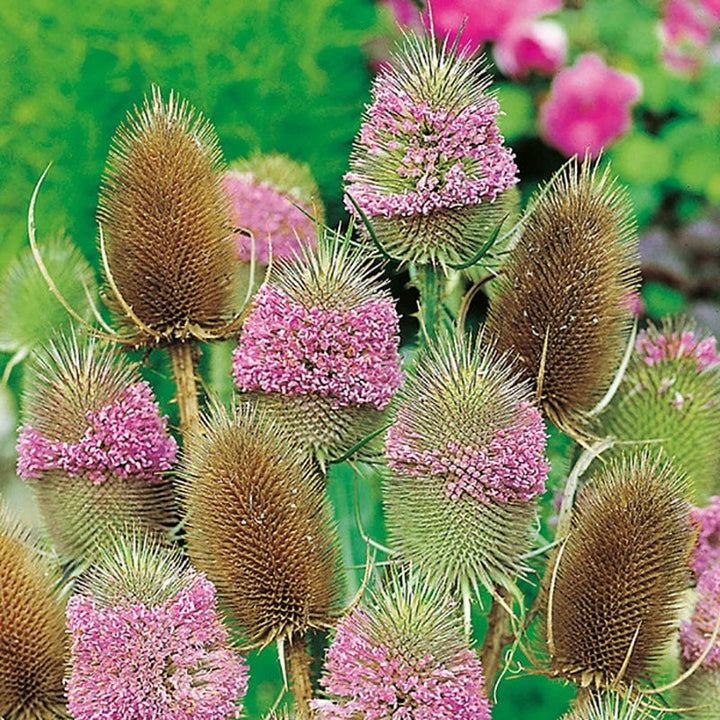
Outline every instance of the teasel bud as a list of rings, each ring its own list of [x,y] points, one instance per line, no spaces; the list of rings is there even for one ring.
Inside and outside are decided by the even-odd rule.
[[[218,613],[214,586],[205,576],[194,571],[179,553],[128,530],[123,537],[105,547],[99,563],[81,583],[79,592],[70,599],[67,610],[68,627],[72,640],[69,678],[67,683],[68,705],[74,720],[118,720],[133,717],[155,720],[222,720],[239,715],[247,684],[248,669],[240,655],[229,644],[229,634]]]
[[[323,481],[311,460],[300,451],[284,431],[255,408],[245,403],[229,415],[219,407],[203,419],[202,428],[186,447],[181,464],[180,492],[186,516],[186,542],[193,564],[210,578],[249,644],[263,646],[275,641],[291,645],[300,643],[309,629],[329,626],[339,600],[340,580],[339,575],[340,559],[331,509],[325,496]]]
[[[548,674],[569,680],[582,687],[600,691],[645,681],[653,667],[662,656],[679,623],[679,611],[689,583],[689,560],[695,540],[695,529],[689,517],[690,505],[684,498],[687,492],[685,480],[668,464],[646,452],[624,456],[595,474],[578,499],[573,516],[571,530],[549,567],[552,577],[547,605],[547,645],[550,653]]]
[[[490,712],[481,663],[475,652],[467,646],[458,605],[439,588],[428,584],[409,573],[394,573],[374,592],[368,607],[355,609],[341,620],[328,652],[321,684],[330,698],[312,701],[318,720],[340,720],[344,718],[376,718],[384,720],[397,717],[418,718],[431,717],[435,720],[489,720]]]
[[[10,515],[4,504],[0,509],[0,595],[2,599],[2,611],[0,615],[0,716],[7,720],[57,720],[68,717],[63,681],[68,651],[65,630],[64,605],[59,595],[61,579],[60,568],[52,562],[51,558]]]
[[[626,299],[639,282],[637,244],[627,194],[611,179],[608,171],[600,172],[597,165],[571,160],[537,195],[523,224],[521,235],[506,263],[488,311],[487,330],[500,351],[510,351],[516,354],[525,373],[534,382],[546,417],[557,426],[574,435],[579,434],[584,422],[583,416],[591,411],[611,384],[627,344],[632,318]]]
[[[175,523],[173,491],[168,473],[175,460],[177,444],[167,431],[167,417],[161,417],[151,388],[138,374],[136,367],[118,358],[110,345],[103,346],[93,339],[81,340],[72,335],[50,343],[37,357],[31,371],[23,407],[24,423],[19,432],[17,471],[31,486],[45,526],[63,561],[93,560],[99,544],[115,536],[128,523],[135,522],[147,532],[164,538]]]
[[[324,214],[317,185],[307,165],[297,162],[285,155],[273,153],[269,154],[257,154],[233,164],[223,177],[222,183],[230,203],[230,217],[235,230],[235,249],[240,260],[249,263],[253,255],[260,264],[267,265],[272,255],[273,261],[283,258],[293,259],[305,245],[314,247],[316,243],[316,224],[322,225]]]
[[[360,132],[355,141],[346,185],[346,206],[349,212],[364,215],[371,223],[372,231],[385,253],[402,262],[448,265],[463,263],[471,259],[507,212],[501,196],[518,181],[513,152],[504,146],[496,121],[500,109],[496,98],[488,92],[491,80],[482,58],[473,58],[468,48],[458,49],[458,42],[437,44],[429,32],[422,37],[407,33],[373,83],[371,104],[367,107]]]
[[[260,402],[287,430],[323,464],[346,452],[384,425],[384,413],[402,380],[399,353],[399,320],[394,301],[376,269],[366,257],[333,232],[327,231],[320,236],[315,250],[305,248],[296,262],[280,261],[276,266],[272,282],[261,287],[254,299],[234,353],[233,377],[244,397]]]
[[[683,318],[668,319],[659,327],[652,325],[638,333],[634,353],[629,362],[622,382],[611,403],[594,424],[593,433],[616,438],[619,444],[608,452],[608,456],[621,452],[622,442],[648,443],[650,447],[660,447],[679,469],[688,476],[696,503],[705,503],[711,494],[720,492],[720,358],[715,347],[715,338],[698,332],[692,322]]]
[[[106,275],[111,292],[108,301],[125,331],[125,340],[137,346],[224,336],[234,313],[234,281],[236,261],[228,215],[228,204],[222,185],[221,152],[213,129],[209,122],[171,91],[166,104],[158,87],[153,87],[152,96],[119,127],[115,135],[102,182],[98,211],[101,234],[101,249],[107,252]]]
[[[512,589],[521,570],[520,556],[528,550],[536,498],[543,493],[549,468],[544,456],[546,438],[540,412],[531,404],[528,386],[520,381],[512,365],[489,346],[479,348],[464,336],[441,338],[417,358],[416,365],[399,394],[395,420],[387,434],[385,453],[389,467],[382,491],[390,542],[401,558],[429,575],[431,581],[447,588],[501,587]]]

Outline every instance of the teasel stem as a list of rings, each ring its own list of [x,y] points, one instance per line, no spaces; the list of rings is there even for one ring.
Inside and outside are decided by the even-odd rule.
[[[409,269],[411,284],[419,291],[418,316],[420,324],[420,340],[427,343],[435,339],[441,331],[451,328],[459,313],[463,297],[463,291],[460,272],[426,265],[410,265]]]
[[[481,651],[481,658],[488,689],[493,687],[501,665],[504,648],[516,638],[510,628],[510,617],[506,608],[513,599],[506,588],[496,585],[495,590],[504,602],[494,599],[488,616],[488,627]]]
[[[176,398],[178,405],[180,417],[181,434],[185,443],[193,431],[199,428],[200,420],[196,368],[195,347],[193,343],[188,341],[171,343],[168,348],[171,360],[173,376],[176,387]]]
[[[311,659],[306,646],[306,639],[302,637],[289,642],[287,657],[289,676],[292,693],[295,701],[295,720],[311,720],[312,716],[310,708],[310,701],[312,697],[311,664]]]

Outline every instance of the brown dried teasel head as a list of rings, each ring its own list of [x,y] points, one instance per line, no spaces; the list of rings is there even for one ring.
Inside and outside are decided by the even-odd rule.
[[[488,333],[500,351],[509,350],[518,356],[520,365],[537,386],[537,395],[548,419],[576,436],[584,423],[583,416],[591,411],[611,383],[627,343],[632,317],[625,299],[639,281],[636,241],[630,206],[626,194],[611,178],[608,171],[601,172],[596,164],[572,160],[540,191],[523,223],[521,235],[506,263],[490,305],[487,322]]]
[[[597,473],[578,499],[569,533],[550,566],[552,577],[547,602],[546,624],[549,655],[548,675],[560,677],[595,691],[627,687],[648,681],[653,667],[661,657],[678,626],[682,597],[689,584],[689,558],[694,546],[696,530],[690,520],[686,481],[670,465],[644,451],[614,461]]]
[[[275,641],[281,644],[303,638],[308,629],[330,625],[339,597],[339,553],[331,509],[325,495],[323,481],[312,461],[267,417],[247,403],[234,409],[230,416],[219,406],[203,419],[202,427],[186,446],[181,466],[180,494],[186,515],[186,541],[193,564],[215,584],[221,597],[250,644],[264,646]]]
[[[116,132],[101,185],[98,213],[101,247],[109,289],[109,303],[123,329],[126,342],[138,346],[167,342],[224,337],[229,333],[234,311],[236,264],[226,197],[222,187],[222,157],[214,129],[206,119],[171,92],[166,104],[159,89],[153,86],[152,95]]]
[[[50,720],[68,718],[63,681],[68,652],[66,635],[64,606],[59,597],[60,579],[59,569],[50,558],[11,517],[6,507],[0,505],[0,648],[0,717],[9,720]]]

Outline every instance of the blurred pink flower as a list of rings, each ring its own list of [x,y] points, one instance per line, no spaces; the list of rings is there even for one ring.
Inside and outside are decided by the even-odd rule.
[[[713,27],[720,19],[720,2],[716,0],[668,0],[664,5],[660,28],[660,35],[662,47],[662,59],[666,66],[675,71],[688,74],[695,72],[700,66],[703,52],[710,42]]]
[[[567,36],[561,25],[551,20],[536,20],[531,22],[523,21],[510,25],[494,45],[493,54],[498,69],[506,75],[513,77],[522,77],[532,70],[544,75],[552,75],[564,65],[567,53]]]
[[[557,148],[567,156],[584,155],[586,151],[593,157],[628,130],[632,122],[630,108],[640,97],[641,85],[637,76],[608,67],[597,54],[588,53],[580,56],[574,66],[564,69],[554,78],[548,98],[541,109],[539,120],[541,133],[548,144]]]

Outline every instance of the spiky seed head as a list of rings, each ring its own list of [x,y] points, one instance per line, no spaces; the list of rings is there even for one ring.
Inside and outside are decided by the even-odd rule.
[[[354,610],[339,623],[335,637],[329,650],[321,683],[330,699],[312,701],[319,720],[338,720],[345,718],[431,717],[440,720],[489,720],[490,712],[480,660],[466,644],[457,605],[440,590],[409,574],[393,574],[373,596],[368,607]]]
[[[689,579],[688,563],[695,540],[695,529],[689,518],[690,505],[683,497],[687,492],[684,479],[667,463],[642,451],[623,457],[595,474],[577,502],[570,531],[561,554],[550,566],[555,575],[554,590],[549,594],[548,625],[547,631],[550,654],[549,673],[598,690],[607,689],[617,683],[631,684],[646,678],[654,663],[659,660],[678,625],[678,614]]]
[[[72,639],[72,652],[67,686],[69,708],[76,720],[94,720],[99,717],[116,720],[132,717],[146,717],[155,720],[223,720],[240,715],[239,702],[246,692],[248,669],[240,655],[230,647],[228,632],[217,612],[215,590],[211,582],[193,570],[178,553],[130,530],[123,537],[106,547],[98,564],[79,586],[80,590],[68,603],[68,626]]]
[[[241,626],[250,643],[264,645],[277,640],[292,640],[303,636],[308,629],[327,626],[336,608],[340,585],[338,570],[340,561],[335,528],[321,477],[312,462],[279,427],[254,408],[246,404],[229,415],[219,408],[203,420],[202,430],[188,444],[181,465],[180,493],[186,514],[186,534],[189,553],[194,564],[214,582],[234,618]]]
[[[627,195],[611,178],[608,171],[600,172],[597,164],[568,162],[536,197],[524,222],[521,236],[508,259],[488,311],[487,330],[501,351],[510,351],[516,354],[525,373],[541,390],[542,407],[547,417],[558,426],[573,430],[582,424],[582,413],[591,410],[611,383],[625,348],[632,318],[624,298],[635,288],[639,279],[635,232]]]
[[[148,532],[164,536],[174,523],[174,504],[172,486],[167,473],[174,463],[177,447],[175,440],[167,433],[167,418],[159,415],[158,405],[148,384],[140,378],[135,367],[119,359],[111,346],[102,346],[93,340],[79,340],[74,335],[51,342],[37,357],[31,371],[23,408],[24,422],[18,437],[18,474],[31,484],[47,530],[61,555],[65,560],[91,558],[105,539],[111,538],[127,524],[137,522]]]
[[[316,223],[322,224],[324,214],[317,186],[308,166],[297,162],[285,155],[272,153],[267,155],[258,154],[237,162],[223,175],[223,186],[230,202],[230,217],[236,233],[235,246],[237,254],[242,261],[249,262],[254,252],[257,261],[266,265],[272,255],[273,261],[282,258],[293,259],[303,244],[313,247],[316,242]]]
[[[118,128],[110,152],[100,192],[98,219],[106,243],[109,271],[124,302],[111,292],[110,304],[131,341],[138,345],[192,338],[204,339],[220,332],[233,316],[234,283],[236,260],[231,236],[227,199],[222,187],[221,153],[211,124],[171,92],[166,104],[158,88],[154,87],[150,98]],[[127,311],[128,306],[142,326]]]
[[[548,467],[544,457],[545,437],[542,419],[530,401],[528,386],[520,381],[511,365],[489,346],[479,349],[466,337],[441,338],[422,354],[399,394],[395,421],[388,432],[385,450],[389,468],[384,485],[386,520],[392,544],[401,557],[430,575],[433,581],[449,586],[460,580],[489,587],[498,583],[510,587],[519,571],[519,557],[528,547],[530,526],[535,513],[533,499],[543,493]]]
[[[563,716],[562,720],[654,720],[658,717],[651,709],[644,705],[642,697],[638,695],[632,698],[630,693],[614,691],[609,691],[597,694],[594,693],[575,706],[572,711]]]
[[[695,502],[703,505],[711,494],[720,492],[720,358],[715,347],[715,338],[698,331],[693,322],[684,318],[667,318],[659,328],[652,324],[638,334],[634,352],[618,390],[609,406],[598,419],[593,428],[596,434],[613,437],[622,442],[647,442],[652,449],[660,446],[677,467],[688,476]],[[621,444],[609,454],[620,452]]]
[[[0,509],[0,636],[0,716],[9,720],[57,720],[68,717],[63,682],[67,652],[64,607],[59,597],[60,575],[59,568],[31,537],[11,516],[4,504]]]
[[[272,283],[263,285],[255,297],[234,353],[233,376],[239,389],[262,402],[291,432],[322,461],[341,455],[381,425],[383,412],[389,404],[402,379],[399,354],[399,320],[394,301],[376,269],[366,257],[334,233],[326,232],[319,238],[316,250],[306,248],[296,261],[279,261]]]
[[[504,146],[496,121],[500,104],[487,92],[491,81],[482,58],[472,58],[468,50],[449,45],[447,40],[439,46],[429,33],[422,37],[405,33],[399,47],[373,82],[372,103],[367,107],[360,133],[356,138],[346,179],[346,207],[350,213],[358,213],[350,197],[369,219],[378,240],[388,254],[404,262],[451,264],[470,259],[503,216],[496,201],[517,182],[514,154]]]

